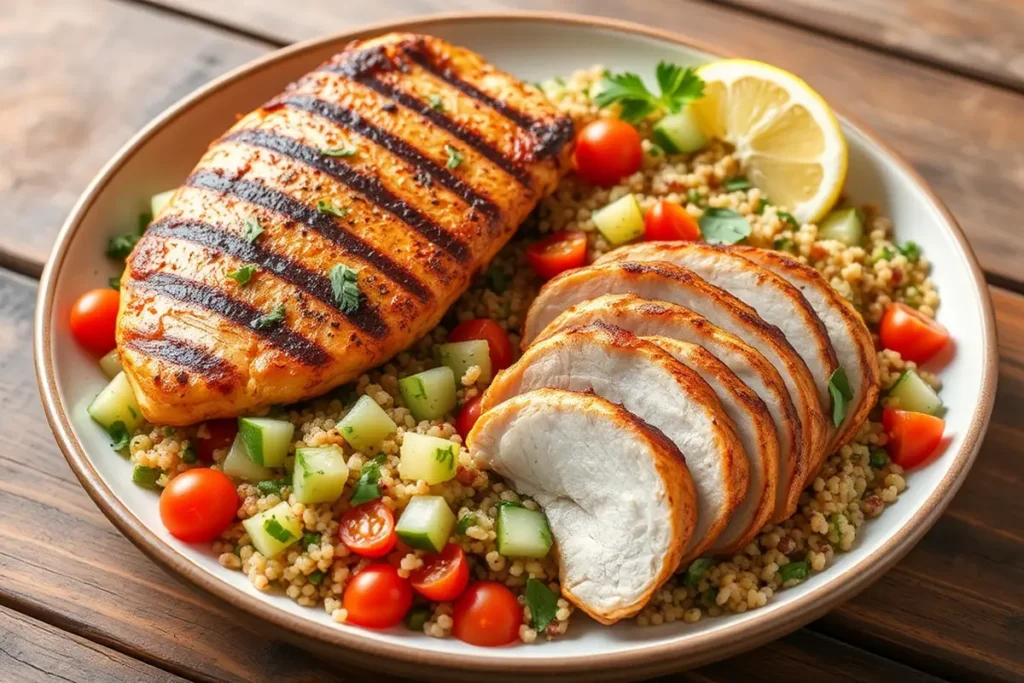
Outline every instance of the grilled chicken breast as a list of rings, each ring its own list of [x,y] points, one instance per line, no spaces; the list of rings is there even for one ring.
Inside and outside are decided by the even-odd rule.
[[[181,426],[208,418],[232,416],[311,397],[350,380],[402,350],[432,328],[542,197],[551,192],[566,169],[573,127],[539,91],[499,71],[477,55],[426,35],[393,34],[353,44],[236,124],[211,147],[135,247],[123,279],[117,336],[122,363],[148,421]]]

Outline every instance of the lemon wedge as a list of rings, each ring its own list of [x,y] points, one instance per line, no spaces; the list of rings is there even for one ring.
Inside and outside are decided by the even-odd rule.
[[[717,137],[732,144],[746,169],[751,183],[766,193],[772,203],[786,207],[800,223],[814,222],[822,218],[837,201],[846,176],[848,157],[846,142],[835,115],[822,97],[799,78],[788,72],[761,62],[739,59],[731,59],[709,63],[699,68],[698,73],[706,83],[704,96],[690,105],[702,131],[710,137]]]

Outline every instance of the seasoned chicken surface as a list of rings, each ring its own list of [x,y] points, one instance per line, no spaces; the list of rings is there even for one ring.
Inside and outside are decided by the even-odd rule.
[[[232,416],[311,397],[351,380],[409,346],[432,327],[567,170],[572,121],[560,115],[539,91],[499,71],[473,53],[427,35],[393,34],[355,43],[236,124],[210,148],[137,245],[123,279],[117,338],[122,362],[147,420],[158,424],[183,425],[210,418]]]

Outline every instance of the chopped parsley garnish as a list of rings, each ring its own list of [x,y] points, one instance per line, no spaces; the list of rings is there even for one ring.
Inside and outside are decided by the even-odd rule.
[[[875,469],[881,469],[890,463],[890,458],[887,452],[884,448],[875,448],[870,451],[869,462],[870,466]]]
[[[190,442],[185,448],[183,452],[181,457],[181,461],[187,464],[194,464],[197,460],[197,456],[195,448]]]
[[[344,313],[352,313],[360,307],[361,295],[358,285],[358,272],[343,264],[338,264],[331,268],[329,276],[335,301],[339,309]]]
[[[828,383],[828,390],[832,400],[832,417],[834,426],[838,427],[843,421],[846,415],[848,404],[853,398],[853,394],[849,384],[847,376],[844,369],[840,366],[832,374]]]
[[[759,215],[763,215],[765,208],[770,204],[766,196],[760,197],[758,206],[755,210],[755,213]]]
[[[107,257],[114,259],[125,259],[131,252],[134,247],[140,239],[140,235],[135,233],[129,233],[109,238],[105,252]]]
[[[462,154],[454,146],[447,144],[443,147],[447,155],[447,159],[446,168],[450,170],[458,167],[463,162],[464,158]]]
[[[685,578],[685,584],[693,586],[697,586],[712,565],[712,560],[708,558],[697,558],[687,567]]]
[[[871,260],[871,264],[876,263],[881,260],[891,261],[895,255],[892,250],[887,247],[888,246],[883,246],[878,254],[874,256]]]
[[[234,271],[227,273],[226,277],[236,281],[240,286],[244,286],[248,284],[254,274],[259,270],[258,266],[247,264]]]
[[[795,244],[789,237],[780,237],[773,240],[773,249],[780,251],[784,251],[792,253],[795,253]]]
[[[273,538],[282,543],[287,543],[295,537],[289,530],[285,529],[277,519],[272,517],[267,519],[263,523],[263,528],[265,532]]]
[[[558,609],[556,595],[545,583],[531,576],[527,581],[525,593],[527,602],[531,615],[531,627],[539,633],[543,632],[551,622],[555,620]]]
[[[324,580],[325,574],[323,571],[318,569],[319,570],[315,570],[306,576],[307,581],[314,586],[318,585]]]
[[[431,608],[426,606],[417,606],[412,608],[404,618],[404,622],[409,630],[420,632],[423,630],[424,624],[428,621],[431,614]]]
[[[448,469],[451,470],[455,468],[455,457],[454,444],[446,448],[438,448],[434,450],[433,457],[439,463],[447,465]]]
[[[147,488],[157,488],[157,481],[163,472],[159,468],[137,465],[133,468],[132,477],[132,481],[140,486]]]
[[[776,212],[777,217],[785,222],[791,226],[795,228],[799,228],[799,223],[791,213],[781,210]]]
[[[809,573],[809,567],[806,561],[791,562],[779,568],[780,577],[784,583],[794,579],[802,581],[808,577]]]
[[[108,283],[111,288],[115,290],[120,290],[120,286],[121,280],[123,273],[116,276],[109,277]]]
[[[663,149],[659,145],[652,143],[648,150],[648,155],[652,157],[663,156],[665,153]]]
[[[324,200],[318,200],[316,207],[318,212],[322,214],[331,215],[337,217],[342,217],[346,215],[348,211],[346,207],[339,207],[331,203]]]
[[[747,178],[741,176],[727,179],[723,182],[724,189],[729,192],[750,189],[751,184]]]
[[[264,496],[275,494],[280,495],[282,487],[286,486],[288,482],[282,479],[280,480],[264,480],[257,483],[256,487],[259,493]]]
[[[703,198],[699,190],[695,188],[690,188],[687,192],[687,202],[693,204],[697,205],[701,202]]]
[[[282,323],[285,318],[285,308],[284,304],[279,304],[274,310],[251,321],[250,326],[255,329],[259,330],[270,329]]]
[[[491,290],[497,294],[502,294],[507,290],[508,284],[507,276],[500,268],[492,265],[488,270],[485,275],[488,286]]]
[[[129,431],[123,421],[118,420],[112,423],[107,429],[108,433],[112,440],[111,447],[116,451],[121,451],[128,447],[131,436]]]
[[[430,106],[434,111],[441,112],[445,110],[444,102],[440,96],[436,94],[432,94],[428,96],[428,101]]]
[[[620,118],[632,124],[659,110],[666,110],[673,113],[681,111],[687,104],[702,97],[704,90],[704,82],[692,67],[683,67],[663,61],[656,66],[656,78],[660,92],[657,96],[649,90],[638,75],[627,72],[607,75],[600,83],[593,95],[593,100],[599,107],[603,108],[616,103],[620,104]]]
[[[743,241],[751,232],[751,227],[746,219],[742,215],[731,209],[723,208],[708,208],[700,218],[699,225],[705,241],[711,244],[733,244]]]
[[[379,454],[370,461],[364,464],[362,468],[354,489],[350,502],[353,507],[377,499],[382,495],[379,488],[380,468],[386,460],[385,454]]]
[[[303,549],[308,549],[309,546],[314,545],[319,545],[322,537],[321,534],[313,532],[307,532],[303,534],[300,544]]]
[[[701,602],[705,607],[710,608],[716,606],[717,602],[718,588],[711,587],[700,593],[700,598]]]
[[[354,156],[358,151],[356,147],[352,146],[342,146],[344,147],[324,148],[320,150],[323,155],[334,157],[345,157]]]
[[[250,243],[254,243],[256,240],[264,230],[264,229],[255,217],[251,217],[246,219],[244,223],[243,238]]]
[[[896,246],[900,253],[913,263],[919,261],[921,254],[921,248],[913,241],[908,241],[903,244]]]
[[[477,523],[476,515],[472,513],[465,514],[458,521],[455,527],[456,534],[465,535],[468,529],[469,528]]]

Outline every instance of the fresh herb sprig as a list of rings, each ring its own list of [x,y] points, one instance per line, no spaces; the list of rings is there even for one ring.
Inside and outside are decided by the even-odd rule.
[[[358,283],[358,272],[352,268],[342,264],[338,264],[331,268],[329,275],[333,295],[339,310],[346,314],[354,312],[360,307],[361,295]]]
[[[705,83],[692,67],[684,67],[663,61],[656,66],[656,78],[660,94],[656,95],[647,88],[640,76],[629,72],[605,75],[593,95],[594,102],[602,108],[615,104],[621,105],[620,118],[632,124],[659,110],[666,110],[671,113],[679,113],[687,104],[703,97]]]

